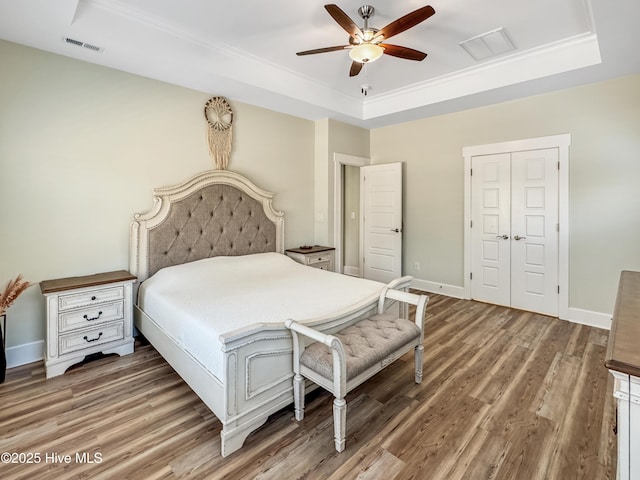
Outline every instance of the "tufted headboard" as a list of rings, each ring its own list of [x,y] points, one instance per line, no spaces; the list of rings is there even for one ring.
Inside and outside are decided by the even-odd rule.
[[[284,214],[274,209],[272,205],[273,194],[259,188],[246,178],[236,173],[222,170],[211,170],[200,173],[182,184],[171,187],[153,189],[154,205],[148,213],[136,214],[130,228],[130,271],[142,282],[161,268],[220,255],[243,255],[255,253],[274,252],[283,253]]]

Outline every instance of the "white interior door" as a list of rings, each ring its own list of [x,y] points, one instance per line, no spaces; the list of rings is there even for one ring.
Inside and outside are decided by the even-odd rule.
[[[558,315],[558,149],[545,149],[471,157],[473,173],[471,181],[472,219],[471,249],[472,261],[471,295],[474,299],[552,315]]]
[[[363,277],[387,283],[393,279],[401,276],[402,268],[402,163],[397,163],[364,166],[360,168],[362,209],[362,231]]]
[[[472,196],[472,273],[471,292],[472,298],[496,304],[510,306],[511,301],[510,294],[510,272],[511,268],[510,245],[511,230],[510,199],[511,180],[510,175],[510,153],[473,157]]]
[[[511,230],[512,234],[511,251],[511,305],[516,308],[554,315],[558,313],[558,149],[548,149],[511,153],[511,174],[512,184],[511,191],[512,219]]]

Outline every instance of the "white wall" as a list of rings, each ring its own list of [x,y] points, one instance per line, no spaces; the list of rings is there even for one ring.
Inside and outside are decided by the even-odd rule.
[[[405,162],[405,217],[404,272],[423,280],[455,286],[463,286],[463,147],[566,133],[571,134],[570,163],[570,290],[569,307],[599,313],[612,314],[619,275],[622,269],[640,270],[640,78],[640,74],[614,80],[466,111],[373,130],[371,134],[372,163]],[[415,261],[421,262],[421,271],[412,269]]]
[[[20,272],[31,282],[128,268],[128,227],[133,213],[147,211],[152,205],[151,189],[183,181],[200,171],[214,167],[208,153],[203,107],[210,94],[187,89],[0,41],[0,196],[2,232],[0,236],[0,287]],[[233,129],[234,137],[230,169],[246,176],[262,188],[275,192],[274,207],[286,211],[285,246],[298,246],[313,236],[314,123],[309,121],[229,100],[235,113]],[[7,347],[41,341],[45,335],[44,300],[36,286],[29,289],[8,312]]]

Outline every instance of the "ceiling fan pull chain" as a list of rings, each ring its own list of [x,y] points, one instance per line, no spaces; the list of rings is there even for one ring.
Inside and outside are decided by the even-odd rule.
[[[367,83],[367,72],[368,68],[366,64],[365,63],[363,67],[364,71],[364,82],[361,86],[361,93],[363,96],[367,96],[369,91],[372,87],[371,85]]]

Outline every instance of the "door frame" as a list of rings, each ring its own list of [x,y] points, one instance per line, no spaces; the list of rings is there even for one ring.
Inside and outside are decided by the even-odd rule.
[[[333,152],[334,166],[334,230],[334,239],[335,255],[334,270],[338,273],[343,273],[344,261],[344,235],[343,230],[344,220],[343,169],[345,165],[360,167],[370,165],[372,161],[368,158]],[[362,275],[362,245],[360,244],[359,266],[360,275]]]
[[[559,286],[558,317],[564,319],[569,320],[569,149],[571,142],[571,134],[556,135],[481,145],[463,147],[464,169],[464,274],[463,287],[465,299],[471,299],[471,289],[470,280],[472,255],[471,236],[471,215],[472,211],[471,200],[471,160],[473,156],[553,148],[558,148],[559,176],[559,187],[558,206],[559,210],[558,281]]]

